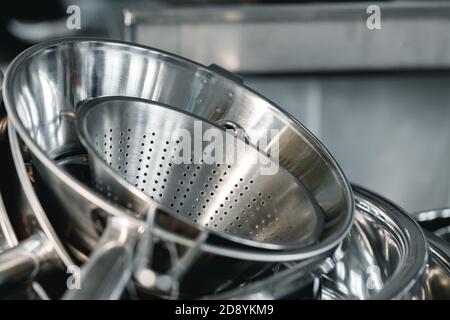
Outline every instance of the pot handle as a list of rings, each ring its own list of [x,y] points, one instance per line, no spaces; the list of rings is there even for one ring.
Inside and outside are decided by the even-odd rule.
[[[16,246],[5,251],[0,254],[0,293],[5,294],[10,293],[29,284],[40,276],[53,269],[58,258],[53,248],[42,233],[36,233]]]
[[[95,251],[88,261],[81,269],[81,284],[79,289],[70,289],[63,295],[62,299],[67,300],[116,300],[120,298],[131,277],[133,269],[133,254],[138,235],[138,227],[128,219],[116,217],[112,217],[108,221],[107,227],[103,233],[98,245]]]
[[[250,138],[246,131],[238,124],[234,121],[221,119],[215,122],[217,125],[221,126],[224,130],[229,131],[237,138],[243,141],[248,144],[249,142],[250,144]]]
[[[243,79],[238,75],[216,64],[212,64],[208,66],[208,69],[213,72],[219,74],[224,77],[232,81],[242,84],[244,83]]]

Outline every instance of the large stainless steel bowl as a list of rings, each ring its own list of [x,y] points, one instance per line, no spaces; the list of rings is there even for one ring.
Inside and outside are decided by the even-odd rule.
[[[35,158],[34,162],[47,184],[51,186],[58,203],[71,215],[75,228],[82,233],[86,244],[92,244],[98,236],[90,213],[95,207],[114,215],[124,215],[123,211],[111,205],[56,165],[55,160],[65,155],[75,153],[81,148],[72,122],[65,115],[73,111],[79,102],[92,97],[118,95],[145,98],[183,109],[214,122],[223,120],[245,130],[253,144],[258,144],[267,138],[267,128],[279,130],[278,139],[280,148],[279,161],[309,189],[325,213],[326,230],[318,243],[299,252],[298,258],[307,258],[334,249],[347,234],[351,226],[353,214],[353,202],[351,190],[340,168],[322,145],[309,131],[274,104],[246,87],[232,76],[216,68],[205,67],[174,55],[144,47],[120,42],[91,39],[68,39],[42,43],[23,52],[9,65],[5,78],[3,95],[11,122]]]
[[[450,248],[444,241],[428,233],[426,238],[420,228],[411,217],[396,205],[373,192],[354,186],[355,203],[355,223],[343,252],[344,256],[328,260],[319,265],[298,264],[265,279],[238,289],[227,292],[210,298],[233,299],[276,299],[289,298],[348,299],[450,299]],[[310,279],[316,277],[315,286],[306,292],[295,288],[302,288],[307,274]],[[317,269],[322,269],[319,274],[327,270],[332,270],[324,276],[316,276]]]
[[[420,291],[424,284],[428,260],[427,243],[425,236],[416,222],[398,206],[378,195],[359,187],[354,187],[356,207],[355,223],[350,234],[351,241],[347,253],[343,259],[339,261],[333,271],[323,277],[321,294],[323,299],[387,299],[414,298]]]
[[[427,238],[429,245],[429,253],[430,257],[428,267],[426,273],[426,279],[421,291],[417,294],[415,298],[422,299],[450,300],[450,247],[448,243],[430,232],[426,232]]]

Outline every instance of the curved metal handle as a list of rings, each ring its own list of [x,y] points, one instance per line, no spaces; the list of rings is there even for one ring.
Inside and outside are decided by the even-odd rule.
[[[223,119],[221,120],[216,121],[216,124],[221,126],[222,127],[227,131],[231,131],[231,134],[240,139],[246,143],[250,143],[250,138],[249,136],[243,128],[235,122],[233,121]]]
[[[7,250],[0,254],[0,293],[10,293],[29,284],[38,277],[53,269],[57,264],[57,256],[53,248],[42,234],[38,233],[22,242],[17,246]]]
[[[189,269],[196,261],[202,251],[201,247],[206,242],[209,235],[208,231],[204,231],[199,234],[192,245],[189,247],[181,258],[173,257],[175,258],[169,271],[165,274],[157,274],[150,269],[144,268],[136,269],[135,278],[140,287],[151,292],[161,292],[170,294],[171,298],[178,299],[179,295],[179,289],[180,281],[185,275]]]
[[[138,229],[135,224],[131,223],[128,219],[114,217],[109,219],[107,226],[94,253],[83,267],[81,271],[81,285],[79,289],[71,289],[66,292],[62,299],[67,300],[116,300],[120,298],[131,277],[133,269],[133,253],[138,235]]]
[[[155,211],[150,209],[147,213],[146,221],[146,225],[138,241],[134,266],[134,274],[135,278],[139,281],[147,282],[145,280],[148,274],[148,268],[152,262],[152,257],[154,246],[153,231],[155,216]],[[141,277],[144,276],[144,278]]]

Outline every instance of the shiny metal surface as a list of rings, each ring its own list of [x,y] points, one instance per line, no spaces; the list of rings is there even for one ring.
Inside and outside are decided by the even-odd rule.
[[[2,97],[0,97],[0,141],[4,140],[4,139],[6,136],[7,122],[7,118],[5,114],[3,105],[2,101]],[[0,96],[1,94],[3,83],[3,74],[1,70],[0,71]]]
[[[395,205],[375,194],[360,187],[353,186],[356,205],[355,214],[355,224],[340,253],[316,265],[291,264],[287,269],[278,273],[273,276],[240,289],[220,294],[218,298],[235,299],[277,299],[290,297],[305,298],[304,293],[300,289],[304,287],[304,279],[316,279],[317,285],[315,299],[396,299],[427,298],[431,296],[433,290],[426,290],[427,282],[430,277],[428,270],[428,264],[427,243],[424,235],[416,223],[402,210]],[[434,294],[444,289],[440,288]],[[294,288],[297,284],[299,289]]]
[[[6,209],[4,205],[1,193],[0,194],[0,252],[15,245],[17,241],[15,234],[7,214]],[[0,142],[5,135],[6,131],[6,117],[3,117],[3,112],[4,112],[3,108],[2,97],[0,97]],[[0,70],[0,94],[2,90],[3,78],[3,74]]]
[[[389,201],[371,192],[359,187],[354,187],[356,207],[355,223],[350,235],[350,243],[347,253],[343,259],[337,263],[335,269],[322,278],[321,299],[406,299],[415,298],[421,291],[427,277],[426,273],[429,256],[427,252],[427,242],[425,236],[416,222],[401,209]]]
[[[0,115],[0,141],[5,139],[4,138],[7,136],[7,117],[5,114],[4,116]]]
[[[292,261],[305,259],[305,253],[301,250],[294,251],[289,253],[285,252],[269,254],[235,248],[229,248],[213,244],[204,243],[201,246],[202,253],[190,270],[190,276],[185,278],[190,281],[181,281],[180,286],[180,294],[184,297],[192,297],[200,295],[210,294],[216,290],[227,290],[234,286],[239,285],[247,275],[250,279],[253,274],[258,274],[263,269],[275,262],[286,261]],[[79,157],[69,156],[65,159],[57,161],[70,172],[79,171],[75,175],[82,181],[89,178],[85,173],[90,172],[87,163],[87,156]],[[193,241],[183,236],[165,232],[156,227],[154,232],[158,238],[171,242],[177,243],[185,247],[189,248],[195,245]],[[34,190],[31,188],[27,190],[28,200],[35,200],[30,202],[31,210],[42,210],[41,204],[37,198]],[[329,252],[315,257],[313,261],[306,261],[305,263],[310,265],[327,259]],[[205,271],[210,275],[214,269],[218,272],[207,282],[203,281]],[[305,279],[297,278],[302,285],[307,285],[310,281],[310,277],[305,274]],[[11,140],[14,146],[12,150],[20,150],[16,144],[18,137],[16,136]],[[12,125],[9,129],[11,134],[15,134]],[[72,163],[78,168],[76,169],[68,163]],[[217,270],[212,266],[220,266]],[[224,282],[229,284],[225,287],[223,286]]]
[[[32,282],[39,276],[49,272],[55,268],[56,260],[54,252],[49,244],[48,245],[42,234],[35,234],[15,246],[4,251],[0,255],[0,293],[5,294],[16,291],[21,288],[24,288]]]
[[[288,249],[309,245],[317,241],[322,231],[322,216],[319,208],[307,190],[275,161],[216,125],[170,107],[144,100],[122,97],[109,97],[90,100],[77,108],[76,117],[79,136],[90,157],[91,176],[96,189],[113,201],[135,212],[145,214],[148,210],[148,203],[152,201],[151,207],[156,207],[156,202],[173,215],[202,226],[226,239],[259,248]],[[211,144],[209,140],[203,140],[207,133],[221,142],[214,154],[224,156],[219,159],[203,158]],[[179,157],[181,151],[184,158]]]
[[[356,220],[355,225],[342,251],[337,256],[331,257],[320,264],[310,265],[303,263],[295,264],[271,277],[249,284],[237,290],[232,290],[210,298],[237,299],[265,299],[308,298],[302,290],[306,279],[322,278],[317,285],[317,299],[450,299],[450,247],[446,242],[426,231],[426,241],[420,229],[406,213],[391,202],[368,190],[353,186],[356,203]],[[318,276],[314,275],[316,269],[322,269]],[[296,275],[302,276],[296,279]]]
[[[339,247],[332,255],[324,256],[319,256],[297,263],[282,263],[275,266],[269,270],[264,277],[246,283],[237,289],[233,288],[224,292],[220,292],[214,295],[207,295],[202,299],[224,300],[222,299],[242,300],[255,300],[290,299],[319,299],[321,292],[321,276],[328,273],[335,268],[336,264],[344,257],[348,249],[349,238],[346,238]]]
[[[420,212],[413,215],[414,217],[424,229],[426,229],[432,232],[436,235],[440,237],[449,242],[450,242],[450,209],[439,209],[427,211]]]
[[[19,221],[22,221],[25,229],[28,233],[28,237],[20,242],[12,232],[12,227],[9,233],[10,241],[10,248],[0,255],[0,290],[6,292],[12,289],[29,284],[37,278],[53,270],[74,264],[57,237],[41,206],[35,194],[27,173],[18,141],[17,137],[11,135],[13,128],[9,126],[10,145],[11,153],[16,171],[12,176],[14,180],[11,185],[17,184],[18,198],[26,202],[22,206],[29,206],[34,209],[18,213],[19,214],[24,214]]]
[[[0,290],[2,294],[14,292],[31,284],[36,277],[46,273],[55,266],[55,255],[51,247],[40,233],[38,233],[19,243],[5,208],[2,197],[0,192]],[[4,137],[7,127],[7,120],[6,116],[2,117],[2,111],[0,114],[0,141]],[[38,284],[32,284],[38,292],[42,290]],[[2,85],[3,75],[0,71],[0,82]],[[0,105],[3,110],[2,101],[0,98]],[[6,158],[8,154],[0,154]],[[2,149],[7,146],[1,145]],[[0,87],[1,92],[2,86]]]
[[[24,52],[11,63],[5,77],[4,99],[11,121],[19,134],[35,157],[34,162],[48,184],[53,186],[55,194],[74,219],[76,226],[85,237],[93,239],[98,237],[89,213],[94,205],[113,215],[124,215],[123,211],[99,197],[55,165],[53,158],[80,148],[73,124],[62,116],[66,112],[73,112],[75,104],[91,97],[118,95],[147,98],[192,112],[213,121],[226,120],[235,122],[247,132],[252,132],[251,142],[255,144],[265,132],[257,132],[259,128],[280,129],[280,162],[310,190],[324,212],[326,228],[321,241],[304,252],[298,252],[297,257],[306,258],[335,248],[346,235],[351,225],[353,210],[351,191],[343,174],[333,159],[320,143],[301,125],[274,105],[244,86],[192,62],[152,49],[110,41],[70,39],[50,42],[38,45]]]
[[[62,299],[69,300],[117,300],[122,296],[124,289],[128,284],[131,278],[133,266],[133,252],[137,237],[137,230],[132,227],[123,227],[128,221],[113,219],[108,222],[107,229],[103,233],[98,245],[89,260],[83,267],[81,273],[81,283],[79,289],[71,290],[66,291]]]
[[[286,252],[267,251],[263,252],[259,251],[220,246],[220,243],[204,243],[201,246],[205,254],[210,254],[237,259],[252,261],[267,262],[286,262],[306,259],[311,256],[302,250],[293,250]],[[89,181],[89,172],[88,159],[87,155],[70,156],[58,160],[59,165],[69,172],[76,180],[83,181]],[[172,242],[187,247],[192,247],[195,242],[192,238],[192,234],[197,233],[202,230],[190,230],[188,235],[174,233],[163,229],[155,224],[154,229],[155,235],[162,240]],[[113,214],[112,217],[116,216],[131,218],[123,209],[105,201],[101,207],[110,208]],[[27,192],[33,196],[31,198],[38,200],[30,203],[31,210],[36,210],[42,208],[34,189],[32,189]],[[144,221],[135,221],[140,227],[145,227]],[[98,239],[93,239],[92,248],[96,245]],[[183,228],[183,225],[175,224],[175,228]],[[341,242],[335,250],[339,251],[341,246]],[[102,211],[94,210],[93,213],[98,213]],[[13,133],[14,128],[11,125],[10,129]],[[102,197],[98,199],[104,201]]]
[[[24,245],[18,247],[18,241],[8,216],[1,194],[0,195],[0,282],[0,292],[5,293],[16,292],[18,288],[25,288],[33,279],[33,275],[39,273],[39,267],[38,260],[34,258],[44,252],[38,249],[45,249],[45,246],[41,246],[42,242],[31,239]],[[33,290],[29,295],[33,294],[40,299],[48,299],[47,294],[38,283],[32,283],[31,286]],[[32,250],[31,255],[29,250]],[[37,250],[39,252],[33,252]]]
[[[6,211],[1,194],[0,192],[0,252],[14,245],[16,241],[17,241],[11,224]]]
[[[23,191],[24,197],[31,209],[26,212],[27,216],[22,218],[29,222],[28,231],[32,234],[43,233],[48,241],[48,243],[52,248],[62,264],[67,267],[73,265],[74,263],[64,248],[44,211],[36,194],[33,186],[30,181],[21,150],[19,140],[12,126],[8,126],[8,132],[11,154],[13,159],[18,181]]]
[[[450,299],[450,247],[448,243],[429,232],[426,232],[429,248],[430,257],[428,267],[426,272],[427,274],[425,282],[420,292],[416,296],[416,298],[423,299],[448,300]]]
[[[48,261],[52,261],[51,257],[47,256],[46,248],[43,241],[37,238],[41,235],[37,234],[21,243],[18,240],[10,220],[3,201],[1,193],[0,194],[0,293],[5,294],[15,293],[20,289],[26,288],[27,292],[27,297],[30,298],[48,299],[47,294],[37,282],[31,283],[35,276],[47,272],[49,267]],[[27,285],[30,285],[31,290],[27,289]],[[2,149],[7,145],[1,145]],[[9,183],[10,187],[15,184]],[[24,191],[18,189],[19,193]],[[7,156],[3,152],[2,156]],[[39,264],[42,260],[43,264]]]
[[[154,254],[139,256],[144,258],[144,266],[150,260],[154,262],[164,263],[168,259],[160,257],[159,252],[167,250],[166,246],[173,247],[171,242],[179,244],[187,249],[175,254],[175,258],[171,259],[172,269],[176,270],[180,269],[184,270],[185,277],[177,280],[179,288],[176,292],[169,294],[165,285],[165,291],[162,289],[156,292],[153,287],[150,293],[150,297],[159,296],[165,298],[172,298],[176,296],[194,298],[230,290],[234,287],[239,287],[246,283],[280,261],[294,261],[304,259],[304,254],[303,250],[277,251],[261,251],[247,250],[234,246],[225,246],[220,243],[210,243],[204,242],[199,244],[197,240],[191,237],[195,234],[199,234],[199,230],[191,230],[179,223],[174,224],[176,233],[168,234],[167,230],[161,229],[158,223],[155,223],[152,238],[161,240],[157,250],[151,250]],[[90,181],[88,161],[86,155],[70,156],[57,162],[81,181]],[[341,244],[332,253],[327,252],[306,260],[305,264],[312,268],[332,256],[339,256],[341,251]],[[296,282],[288,286],[297,288],[301,285],[308,287],[312,279],[308,274],[303,273],[304,277],[295,275]],[[186,254],[191,251],[198,252],[194,260],[186,263]],[[315,268],[317,274],[323,273],[322,268]],[[204,274],[208,274],[208,281],[204,281]],[[163,272],[162,277],[166,279],[165,284],[168,278]],[[154,285],[158,285],[158,276]],[[173,223],[175,219],[168,219]],[[150,264],[149,268],[156,268]],[[169,271],[170,276],[173,271]]]

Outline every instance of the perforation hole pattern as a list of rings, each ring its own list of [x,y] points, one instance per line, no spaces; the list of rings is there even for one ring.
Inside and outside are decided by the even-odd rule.
[[[288,221],[280,222],[278,209],[274,204],[274,195],[266,190],[273,177],[254,174],[251,166],[240,175],[237,163],[233,165],[219,164],[208,164],[203,162],[186,164],[176,164],[172,161],[174,153],[178,151],[177,146],[179,141],[170,140],[154,131],[142,133],[134,132],[133,128],[118,130],[111,128],[101,132],[96,132],[94,142],[96,150],[102,156],[104,161],[131,184],[177,214],[183,215],[194,222],[210,229],[254,240],[280,243],[294,240],[298,237],[295,224]],[[97,180],[96,187],[111,199],[116,200],[119,195],[114,195]]]

